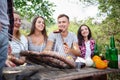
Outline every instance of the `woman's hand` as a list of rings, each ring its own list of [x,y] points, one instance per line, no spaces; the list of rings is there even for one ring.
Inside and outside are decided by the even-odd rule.
[[[16,58],[13,54],[9,54],[7,58],[9,61],[14,60]]]
[[[16,66],[13,62],[8,59],[7,59],[5,63],[7,67],[15,67]]]

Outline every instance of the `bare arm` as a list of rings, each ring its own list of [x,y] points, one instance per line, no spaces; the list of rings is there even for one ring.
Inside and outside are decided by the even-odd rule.
[[[53,41],[49,41],[49,39],[44,50],[42,51],[51,51],[53,46]]]

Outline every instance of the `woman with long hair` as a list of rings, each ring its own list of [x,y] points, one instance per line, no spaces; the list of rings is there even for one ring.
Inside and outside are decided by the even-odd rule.
[[[28,50],[28,42],[26,37],[20,33],[21,21],[20,14],[17,12],[15,12],[13,13],[14,17],[14,26],[13,33],[11,41],[9,41],[8,52],[8,57],[6,61],[6,66],[9,67],[13,67],[21,65],[25,63],[25,57],[20,56],[20,52],[26,50]]]
[[[92,39],[92,36],[91,31],[89,27],[86,25],[84,24],[79,27],[77,35],[78,39],[79,48],[81,52],[81,57],[83,58],[92,57],[94,53],[93,52],[94,50],[95,40]]]
[[[91,61],[90,57],[91,59],[94,55],[94,49],[95,41],[92,37],[92,34],[90,29],[89,26],[85,25],[87,24],[82,24],[79,28],[77,34],[78,40],[79,48],[81,52],[81,57],[85,59],[86,61],[86,65],[87,63],[86,67],[87,65],[88,67],[87,60],[89,64],[91,62]],[[96,76],[80,79],[83,80],[107,80],[107,79],[106,75],[102,75],[100,76]],[[92,63],[88,65],[91,66],[92,64]],[[86,59],[90,58],[89,59],[89,60]]]
[[[14,23],[13,36],[11,41],[9,42],[12,50],[12,54],[13,54],[17,57],[21,56],[18,54],[23,50],[28,50],[28,42],[26,37],[20,33],[21,21],[20,14],[17,12],[15,12],[13,13],[14,17]]]
[[[45,23],[45,19],[44,18],[40,16],[36,16],[33,20],[32,25],[30,32],[30,34],[28,36],[28,50],[31,51],[42,52],[46,45],[47,39],[46,27]]]

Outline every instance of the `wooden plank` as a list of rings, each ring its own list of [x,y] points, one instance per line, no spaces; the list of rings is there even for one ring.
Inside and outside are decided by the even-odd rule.
[[[41,79],[41,80],[45,79],[52,80],[70,80],[82,78],[86,77],[95,76],[101,75],[105,74],[114,73],[120,72],[120,69],[110,69],[110,68],[102,70],[97,69],[93,68],[83,68],[79,70],[73,69],[59,69],[47,66],[46,67],[38,65],[34,65],[30,66],[23,66],[12,68],[4,68],[4,72],[7,71],[14,71],[21,70],[21,72],[19,73],[15,73],[14,75],[14,79],[12,76],[12,79],[10,79],[13,74],[5,73],[3,74],[8,77],[9,77],[9,80],[15,80],[16,75],[20,75],[24,73],[24,74],[27,73],[37,70],[38,70],[38,73],[31,77],[33,77],[33,78],[37,77]]]

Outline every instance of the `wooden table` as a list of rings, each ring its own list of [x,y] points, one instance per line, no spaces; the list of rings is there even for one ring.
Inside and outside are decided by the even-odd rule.
[[[15,80],[15,78],[17,75],[26,74],[36,71],[38,71],[37,73],[33,75],[33,79],[35,77],[39,77],[40,80],[70,80],[82,78],[86,77],[95,76],[101,75],[105,74],[114,73],[120,72],[120,69],[112,69],[108,68],[108,69],[101,70],[94,68],[88,68],[86,67],[79,70],[73,69],[60,69],[48,67],[49,66],[44,67],[40,65],[35,65],[33,66],[23,66],[12,68],[7,68],[9,67],[4,68],[3,72],[4,76],[8,79],[6,80]],[[21,71],[17,73],[8,73],[8,71]]]

